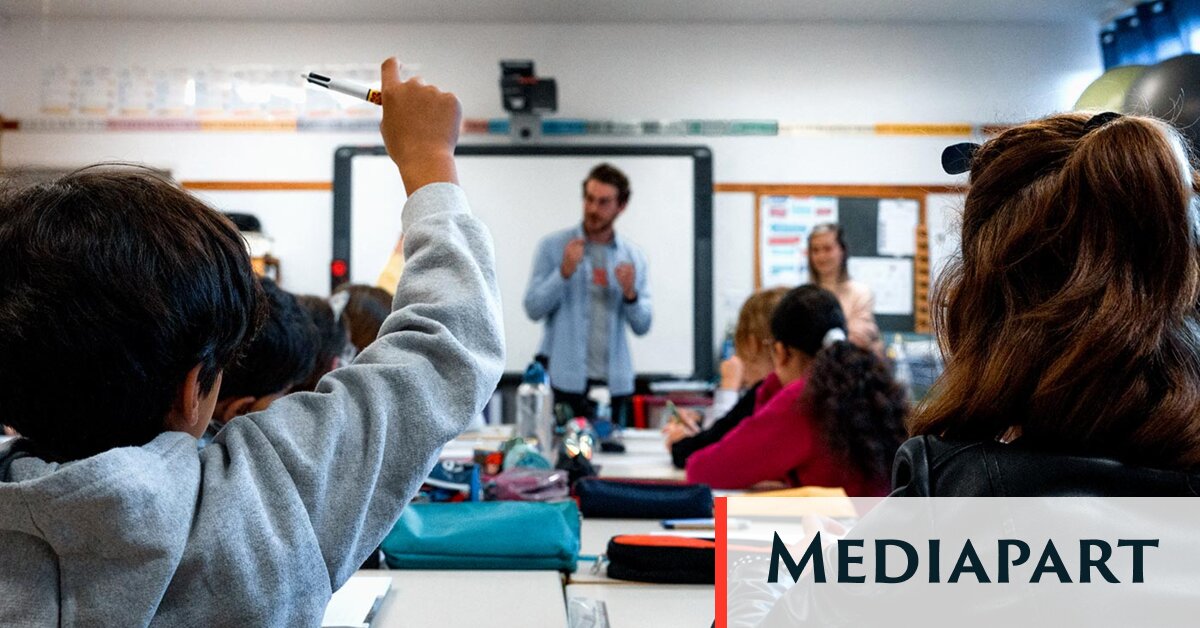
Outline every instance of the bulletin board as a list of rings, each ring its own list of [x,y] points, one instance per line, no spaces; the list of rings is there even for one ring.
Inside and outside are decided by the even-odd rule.
[[[752,192],[755,196],[755,288],[806,283],[808,279],[806,250],[808,235],[816,224],[835,222],[842,227],[849,253],[848,268],[852,278],[871,286],[876,298],[875,318],[883,332],[913,331],[927,333],[931,330],[929,303],[931,264],[925,200],[931,194],[954,194],[963,192],[963,188],[947,186],[883,186],[735,184],[718,186],[719,192]]]

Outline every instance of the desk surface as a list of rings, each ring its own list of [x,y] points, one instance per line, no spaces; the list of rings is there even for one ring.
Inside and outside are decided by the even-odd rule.
[[[514,626],[563,627],[567,626],[561,574],[553,571],[435,571],[413,570],[360,570],[357,575],[386,576],[393,579],[392,588],[376,615],[373,628],[428,626],[442,628],[478,628],[490,626]]]
[[[599,475],[603,477],[681,480],[685,479],[685,472],[674,467],[659,430],[628,429],[623,432],[623,439],[626,449],[625,453],[611,453],[597,452],[593,458],[593,462],[600,466]]]
[[[600,466],[600,477],[681,480],[685,480],[685,473],[672,465],[669,453],[664,446],[661,434],[658,430],[628,429],[623,432],[626,453],[605,453],[597,451],[593,458],[593,463]],[[439,455],[443,459],[470,459],[476,449],[489,450],[497,449],[512,435],[513,425],[488,426],[480,431],[466,433],[447,444]]]
[[[629,586],[617,584],[573,584],[566,587],[566,600],[577,597],[604,600],[606,604],[611,628],[624,628],[652,626],[658,628],[705,628],[713,622],[715,611],[714,588],[710,585],[662,585],[648,584],[637,586]]]

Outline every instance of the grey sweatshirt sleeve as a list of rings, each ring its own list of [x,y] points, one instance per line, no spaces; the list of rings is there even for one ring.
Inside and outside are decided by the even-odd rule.
[[[463,190],[451,184],[431,184],[412,194],[404,209],[406,267],[396,293],[393,312],[384,323],[378,339],[349,366],[334,371],[321,380],[316,393],[289,394],[268,409],[231,422],[203,454],[224,455],[227,468],[248,468],[266,510],[278,505],[279,517],[293,516],[298,509],[307,515],[335,591],[387,534],[432,467],[442,446],[462,431],[488,400],[500,377],[504,362],[503,334],[491,239],[482,223],[470,215]]]

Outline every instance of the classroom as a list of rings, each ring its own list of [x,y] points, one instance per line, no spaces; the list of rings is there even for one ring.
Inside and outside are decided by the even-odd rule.
[[[0,381],[0,625],[563,626],[582,628],[911,624],[958,625],[969,616],[1003,624],[1187,625],[1198,594],[1176,597],[1200,551],[1185,525],[1200,478],[1200,218],[1195,201],[1200,135],[1200,0],[631,1],[498,0],[118,2],[0,0]],[[1037,574],[1113,573],[1123,576],[1070,594],[1038,588]],[[1017,571],[1046,604],[1034,615],[1017,584],[976,589],[996,568]],[[918,577],[896,586],[897,555],[922,550]],[[944,605],[946,616],[929,619],[916,601]]]

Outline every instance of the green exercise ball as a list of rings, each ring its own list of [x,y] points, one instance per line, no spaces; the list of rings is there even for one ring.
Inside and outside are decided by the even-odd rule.
[[[1124,105],[1127,93],[1132,84],[1143,75],[1148,66],[1142,65],[1127,65],[1113,68],[1103,74],[1089,85],[1075,103],[1074,110],[1078,111],[1082,110],[1124,112]]]

